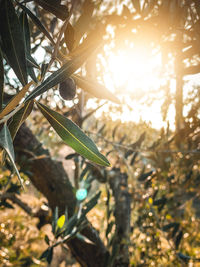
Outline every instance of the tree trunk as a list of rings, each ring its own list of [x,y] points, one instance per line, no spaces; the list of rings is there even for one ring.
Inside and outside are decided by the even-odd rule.
[[[114,177],[110,178],[109,183],[112,190],[115,201],[115,208],[114,212],[116,228],[115,233],[115,239],[113,247],[115,246],[115,250],[118,252],[114,261],[114,265],[112,266],[119,267],[128,267],[129,265],[129,254],[130,232],[130,224],[131,208],[131,204],[130,206],[131,200],[130,195],[128,191],[128,180],[127,182],[128,177],[126,173],[122,173],[116,169],[116,174]]]
[[[73,213],[76,205],[76,199],[72,189],[73,189],[68,177],[63,167],[62,163],[51,159],[49,152],[43,148],[41,143],[36,138],[29,128],[25,125],[22,125],[15,139],[14,143],[17,154],[17,161],[22,170],[24,164],[29,164],[29,168],[32,174],[29,178],[33,184],[48,200],[50,208],[54,210],[56,206],[59,208],[59,212],[63,213],[67,206],[70,217]],[[96,230],[89,224],[83,229],[82,234],[89,238],[95,245],[86,243],[76,238],[67,243],[72,253],[81,265],[81,266],[96,267],[103,267],[105,258],[108,254],[108,253]]]
[[[176,131],[178,132],[184,127],[183,122],[183,68],[182,55],[182,51],[183,41],[182,43],[183,38],[182,33],[178,33],[176,39],[176,43],[178,48],[176,52],[175,61],[175,66],[176,84],[175,105],[176,115],[175,119],[176,127]]]

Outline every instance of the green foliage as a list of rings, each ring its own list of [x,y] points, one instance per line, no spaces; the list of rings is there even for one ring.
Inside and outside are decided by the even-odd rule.
[[[1,148],[4,148],[15,171],[17,175],[22,186],[23,186],[23,183],[21,177],[15,164],[15,158],[13,145],[12,141],[12,137],[11,136],[8,128],[6,124],[4,124],[0,132],[0,144]]]
[[[1,42],[1,47],[6,56],[7,59],[11,67],[12,67],[20,81],[24,86],[27,82],[27,71],[26,64],[25,49],[25,45],[23,36],[23,32],[17,15],[15,11],[15,9],[11,0],[5,0],[0,2],[0,22],[1,26],[0,28]]]
[[[77,152],[92,161],[103,166],[108,166],[110,165],[108,161],[98,150],[96,146],[91,139],[86,136],[81,129],[70,120],[56,112],[41,104],[42,103],[37,103],[38,107],[49,122],[58,134],[63,140],[65,142],[70,146]]]
[[[40,258],[41,259],[46,259],[46,261],[50,264],[52,260],[53,255],[53,251],[55,247],[72,239],[77,238],[84,242],[92,244],[94,243],[82,234],[80,233],[83,228],[87,225],[86,217],[87,213],[91,210],[96,206],[100,196],[101,192],[99,192],[95,195],[85,203],[83,204],[79,202],[77,204],[77,212],[75,212],[73,216],[68,220],[68,218],[67,209],[64,216],[64,214],[62,215],[58,218],[58,208],[55,209],[52,222],[52,232],[54,233],[55,239],[56,240],[50,241],[48,236],[45,236],[45,240],[46,242],[49,246],[42,254]]]
[[[177,98],[178,92],[173,97],[169,91],[167,79],[174,77],[182,79],[185,75],[199,73],[199,50],[198,46],[199,8],[198,0],[187,4],[183,1],[129,1],[125,4],[120,0],[121,11],[115,11],[111,14],[112,1],[108,2],[108,9],[100,10],[107,3],[100,1],[78,1],[66,6],[59,1],[36,0],[32,3],[7,0],[0,0],[0,141],[0,145],[4,151],[2,158],[4,162],[0,175],[0,201],[1,213],[6,209],[15,210],[14,201],[20,194],[20,187],[13,180],[10,170],[14,169],[22,184],[22,180],[15,164],[15,155],[22,150],[26,152],[20,172],[32,178],[32,171],[28,168],[41,159],[44,163],[51,156],[40,154],[37,158],[35,151],[29,151],[23,147],[17,148],[14,154],[13,141],[21,125],[26,121],[38,136],[44,136],[48,147],[56,145],[58,151],[62,144],[57,142],[51,126],[64,142],[76,152],[70,152],[65,158],[71,169],[69,175],[74,185],[72,196],[77,200],[74,214],[67,214],[71,207],[61,208],[56,203],[67,203],[68,198],[49,203],[54,210],[52,217],[52,235],[44,234],[46,247],[40,258],[51,264],[57,245],[63,246],[71,240],[89,245],[93,248],[98,246],[106,251],[104,266],[179,266],[193,262],[198,264],[199,214],[199,184],[200,180],[199,161],[199,90],[194,89],[184,102]],[[168,129],[157,131],[144,123],[136,124],[109,121],[109,112],[97,121],[93,114],[104,105],[97,101],[98,107],[86,112],[87,102],[92,95],[101,99],[106,99],[118,104],[124,103],[99,82],[103,80],[101,66],[98,54],[105,55],[105,43],[109,53],[111,48],[122,44],[126,47],[129,42],[137,43],[141,38],[150,51],[159,51],[162,57],[163,69],[174,69],[173,73],[167,73],[166,84],[162,89],[167,97],[163,105],[163,114],[166,115],[172,100],[180,101],[182,111],[185,104],[189,110],[188,115],[182,118],[182,127],[175,132]],[[8,260],[17,266],[35,266],[34,259],[23,254],[18,260],[17,250],[13,252],[14,237],[9,239],[0,232],[2,236],[0,244],[9,248],[15,255]],[[73,79],[78,90],[73,92],[69,106],[62,99],[56,104],[58,97],[57,88],[68,79]],[[98,228],[103,242],[96,243],[83,233],[89,225],[86,215]],[[45,53],[45,59],[35,58],[35,51],[41,47]],[[109,111],[120,113],[124,106],[109,106]],[[98,66],[98,70],[94,71],[94,66],[89,67],[93,59]],[[55,185],[48,182],[48,186],[53,194]],[[38,213],[29,212],[30,216],[41,218]],[[18,78],[12,78],[10,72],[11,68]],[[54,32],[51,22],[53,18],[56,28]],[[95,220],[99,212],[100,218],[97,224]],[[88,137],[81,128],[88,130]],[[55,158],[55,147],[51,152]],[[34,106],[34,101],[37,105],[37,112]],[[50,124],[46,125],[45,117]],[[110,168],[109,160],[114,167]]]

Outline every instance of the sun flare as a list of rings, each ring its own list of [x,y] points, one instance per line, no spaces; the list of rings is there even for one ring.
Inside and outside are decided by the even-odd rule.
[[[163,83],[162,74],[162,63],[161,54],[154,50],[150,50],[143,46],[134,47],[132,43],[128,48],[119,48],[112,51],[108,51],[106,60],[107,64],[104,71],[103,77],[106,87],[118,96],[123,103],[122,111],[121,114],[114,112],[111,115],[113,120],[119,119],[123,122],[128,121],[133,121],[137,123],[141,120],[151,124],[155,128],[159,129],[166,126],[168,124],[162,120],[162,116],[161,109],[163,96],[161,91],[159,90]],[[109,112],[109,108],[105,106],[96,113],[97,118],[101,116],[103,111],[105,113]],[[147,104],[147,100],[151,93],[156,100],[151,104]],[[170,107],[169,112],[170,117],[173,118],[174,110]],[[173,120],[171,120],[172,126],[173,128]]]
[[[133,47],[129,49],[120,49],[115,52],[117,53],[111,53],[108,57],[108,72],[110,71],[112,78],[116,88],[124,87],[125,91],[129,93],[135,91],[139,89],[146,91],[160,87],[161,79],[161,58],[160,54],[157,54],[153,51],[149,51],[142,47],[137,47],[135,48]]]

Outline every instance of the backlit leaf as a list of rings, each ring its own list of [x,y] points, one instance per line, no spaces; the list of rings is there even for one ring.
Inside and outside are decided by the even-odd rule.
[[[88,31],[91,24],[91,20],[94,9],[94,3],[90,0],[86,0],[83,5],[82,9],[82,13],[78,20],[77,21],[74,26],[74,37],[76,44],[77,45],[78,45],[83,35]]]
[[[14,139],[16,135],[17,132],[22,124],[27,118],[31,112],[33,108],[33,101],[29,101],[14,115],[11,122],[8,127],[9,127],[10,132],[12,139]]]
[[[64,36],[65,42],[70,52],[73,48],[75,40],[74,38],[75,38],[74,28],[73,27],[70,23],[69,21],[66,28],[66,29],[64,33]]]
[[[26,12],[33,22],[38,28],[41,32],[43,32],[46,37],[50,40],[52,44],[54,44],[54,40],[53,39],[46,28],[44,26],[36,16],[26,7],[18,2],[19,6]]]
[[[78,75],[74,75],[76,74],[72,75],[72,76],[75,81],[76,85],[78,86],[87,92],[93,95],[98,98],[105,99],[107,99],[118,104],[120,103],[120,102],[117,97],[108,90],[102,85],[90,79],[86,79]]]
[[[15,158],[13,145],[11,136],[8,128],[6,124],[4,124],[0,132],[0,145],[6,152],[12,164],[15,171],[22,186],[23,188],[23,183],[19,173],[15,164]]]
[[[29,83],[23,87],[21,91],[15,95],[2,111],[0,114],[0,118],[2,118],[9,113],[18,105],[21,100],[25,95],[29,88],[33,83],[34,82],[31,82]]]
[[[72,75],[77,69],[81,67],[88,57],[89,52],[91,52],[91,47],[87,47],[80,55],[78,55],[71,60],[70,60],[66,63],[58,70],[56,71],[45,80],[44,81],[44,82],[34,89],[30,95],[26,98],[26,101],[29,100],[33,99],[58,84],[62,82]]]
[[[35,2],[36,2],[45,9],[53,14],[57,17],[63,20],[65,20],[68,16],[69,15],[67,7],[65,5],[61,5],[60,2],[62,1],[56,0],[35,0]]]
[[[2,41],[2,49],[5,54],[9,64],[13,69],[18,78],[24,86],[27,82],[27,73],[25,53],[25,47],[23,35],[22,31],[17,14],[15,13],[15,9],[13,5],[11,0],[2,0],[0,3],[0,34]]]
[[[78,234],[77,232],[76,237],[82,241],[90,244],[94,244],[91,240],[79,233]]]
[[[25,48],[26,52],[30,54],[31,52],[30,37],[30,33],[28,20],[27,15],[25,12],[26,11],[22,11],[19,17],[19,20],[21,25],[24,38]]]
[[[4,79],[4,74],[3,59],[1,49],[0,50],[0,110],[2,109],[3,99],[3,95]]]
[[[93,162],[103,166],[110,166],[109,162],[98,150],[96,146],[92,140],[87,136],[84,133],[79,127],[70,120],[62,115],[52,110],[40,103],[37,103],[38,107],[54,129],[64,142],[74,149],[75,151],[84,157],[85,157]]]
[[[83,211],[82,212],[82,216],[84,216],[97,204],[101,194],[101,191],[97,192],[90,200],[90,201],[87,202],[85,206]]]
[[[22,11],[19,18],[22,29],[24,40],[26,56],[27,64],[27,71],[30,76],[36,83],[38,82],[33,68],[35,63],[37,64],[33,58],[32,59],[31,52],[30,35],[29,25],[27,17],[27,14],[23,11]]]

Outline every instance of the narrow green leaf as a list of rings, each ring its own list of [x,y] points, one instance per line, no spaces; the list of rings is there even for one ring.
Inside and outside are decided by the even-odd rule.
[[[183,231],[181,230],[178,234],[175,241],[175,246],[177,250],[179,246],[183,236]]]
[[[60,69],[56,71],[45,80],[44,81],[42,84],[35,88],[32,92],[26,99],[26,101],[33,99],[58,84],[62,82],[72,75],[77,69],[81,67],[81,66],[86,60],[89,56],[89,51],[91,54],[91,51],[92,47],[88,47],[79,55],[78,55],[63,65]]]
[[[91,240],[79,233],[77,233],[76,236],[77,238],[86,243],[90,244],[94,244],[95,243],[91,241]]]
[[[51,263],[53,256],[53,247],[50,247],[49,250],[49,252],[46,259],[49,265]]]
[[[21,4],[22,3],[17,2],[20,7],[26,12],[33,22],[44,35],[50,40],[52,44],[55,44],[53,39],[46,28],[44,26],[40,21],[28,8]]]
[[[130,163],[131,167],[135,162],[137,155],[138,157],[138,152],[135,152],[133,155],[131,160]]]
[[[6,208],[14,209],[14,207],[5,200],[1,201],[0,202],[0,206],[4,206]]]
[[[58,217],[58,208],[57,205],[53,213],[52,220],[52,231],[55,235],[56,229],[56,228]]]
[[[37,3],[45,9],[53,14],[57,17],[63,20],[65,20],[68,16],[69,14],[68,9],[65,5],[61,5],[59,0],[35,0],[36,4]]]
[[[86,0],[83,5],[82,9],[82,13],[78,20],[77,21],[74,26],[74,37],[76,45],[78,45],[82,37],[90,28],[92,17],[93,12],[95,7],[93,2],[90,0]]]
[[[45,238],[44,238],[47,245],[50,245],[50,241],[48,236],[46,235],[45,234]]]
[[[15,158],[13,145],[11,136],[8,128],[6,124],[4,124],[3,127],[0,132],[0,145],[6,152],[12,164],[20,182],[23,188],[23,183],[19,173],[15,164]]]
[[[40,259],[42,259],[47,258],[47,257],[49,253],[49,248],[45,250],[40,257]]]
[[[27,61],[27,65],[30,66],[34,67],[35,68],[40,69],[39,65],[37,63],[33,57],[32,58],[31,54],[27,54],[26,57]]]
[[[3,101],[3,97],[4,81],[4,71],[3,62],[3,58],[2,53],[0,48],[0,111],[2,108]]]
[[[170,230],[172,229],[170,228],[175,228],[173,227],[177,226],[177,223],[170,223],[168,224],[163,226],[162,230],[166,232]]]
[[[108,237],[108,235],[112,230],[113,227],[115,223],[116,222],[112,221],[108,224],[106,231],[106,237]]]
[[[69,220],[67,224],[66,230],[64,232],[64,236],[68,236],[67,235],[72,233],[72,231],[77,223],[78,221],[77,214],[75,213]]]
[[[101,191],[98,192],[91,198],[89,202],[87,202],[82,213],[82,216],[84,216],[97,204],[101,194]]]
[[[47,70],[48,70],[48,65],[50,64],[46,63],[43,63],[41,67],[41,78],[42,80],[45,75]]]
[[[75,40],[74,37],[75,39],[74,35],[75,35],[73,26],[69,23],[71,22],[68,22],[66,29],[64,33],[64,36],[65,42],[67,46],[67,47],[69,50],[70,52],[73,49]]]
[[[0,118],[2,118],[13,110],[20,102],[27,92],[30,87],[33,83],[34,82],[30,82],[24,86],[19,92],[19,93],[16,94],[6,106],[0,113]]]
[[[188,263],[191,258],[190,256],[182,254],[180,251],[178,254],[177,252],[177,256],[186,263]]]
[[[22,10],[21,15],[20,13],[19,20],[21,25],[24,38],[25,48],[26,52],[29,54],[31,54],[30,36],[30,32],[28,20],[27,15],[25,12],[25,11]]]
[[[144,182],[146,179],[152,175],[153,171],[150,171],[146,173],[143,173],[139,176],[138,181]]]
[[[5,54],[9,64],[13,69],[18,78],[23,85],[27,84],[27,73],[25,53],[25,47],[23,35],[22,31],[17,14],[15,13],[15,9],[13,5],[11,0],[2,0],[0,3],[0,33],[2,44],[2,49]]]
[[[27,71],[29,75],[35,83],[38,83],[38,79],[37,78],[34,70],[33,67],[27,67]]]
[[[9,127],[10,132],[12,139],[14,139],[16,135],[17,132],[22,124],[27,118],[30,114],[33,108],[33,100],[28,102],[27,102],[24,107],[19,110],[13,117],[11,122],[8,127]]]
[[[73,74],[72,76],[75,81],[77,86],[81,88],[87,92],[98,98],[103,99],[107,99],[118,104],[120,104],[120,102],[117,97],[108,90],[102,85],[90,79],[86,79],[78,75]]]
[[[98,150],[96,146],[92,140],[87,136],[84,133],[79,127],[70,120],[62,115],[50,109],[42,104],[37,102],[37,105],[39,109],[40,109],[42,113],[57,133],[63,140],[63,141],[75,150],[76,152],[90,160],[100,165],[105,166],[110,166],[109,162]]]
[[[19,18],[22,29],[24,40],[26,56],[27,64],[27,71],[31,78],[37,83],[38,81],[37,79],[33,68],[35,63],[37,64],[33,58],[32,59],[31,52],[30,35],[29,25],[27,15],[24,11],[22,11]]]

